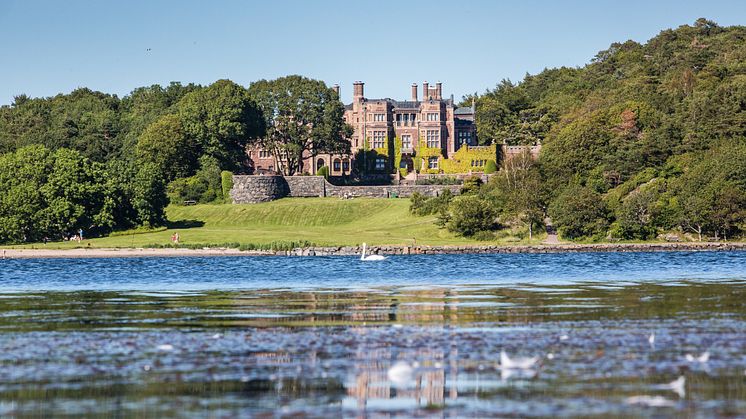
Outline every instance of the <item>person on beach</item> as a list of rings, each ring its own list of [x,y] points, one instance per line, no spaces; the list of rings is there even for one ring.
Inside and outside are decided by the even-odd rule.
[[[178,232],[174,233],[174,242],[175,244],[179,244],[179,240],[180,238]]]
[[[83,232],[82,227],[80,230],[79,228],[78,234],[79,240],[82,241],[83,239]]]

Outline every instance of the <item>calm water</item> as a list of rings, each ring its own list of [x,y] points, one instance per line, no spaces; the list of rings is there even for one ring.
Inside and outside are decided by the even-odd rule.
[[[746,416],[746,252],[699,253],[592,253],[584,254],[399,256],[377,263],[364,263],[354,258],[187,258],[0,260],[0,416],[117,416],[178,417],[295,416],[325,417],[602,416]],[[537,362],[526,369],[500,367],[500,351],[512,357],[537,357]],[[678,391],[667,384],[684,376],[685,386]],[[687,360],[708,353],[708,361]]]

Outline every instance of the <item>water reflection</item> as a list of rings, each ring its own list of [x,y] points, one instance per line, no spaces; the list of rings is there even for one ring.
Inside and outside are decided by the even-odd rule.
[[[499,287],[492,285],[421,287],[384,287],[362,290],[337,289],[176,292],[89,291],[85,292],[37,292],[0,294],[0,415],[62,413],[71,415],[112,414],[155,416],[293,414],[319,416],[415,415],[440,416],[648,414],[662,409],[693,416],[746,415],[746,352],[746,283],[739,281],[709,283],[690,282],[644,283],[600,287],[593,283],[585,284]],[[517,356],[540,356],[539,364],[531,374],[508,374],[497,365],[502,350]],[[411,379],[404,384],[392,382],[389,370],[399,362],[411,367]],[[661,385],[685,375],[687,382],[683,398]],[[711,353],[708,362],[688,362],[686,354]],[[663,408],[628,401],[665,400]],[[655,347],[649,346],[648,335],[656,333]]]

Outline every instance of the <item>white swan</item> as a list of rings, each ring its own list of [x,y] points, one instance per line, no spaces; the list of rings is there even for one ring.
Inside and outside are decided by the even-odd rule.
[[[525,370],[532,369],[536,364],[540,360],[538,356],[527,358],[519,357],[509,358],[506,352],[503,350],[500,354],[500,368],[505,369]]]
[[[386,257],[381,255],[374,255],[376,254],[366,256],[365,254],[366,250],[366,243],[363,243],[363,247],[362,252],[360,259],[362,261],[381,261],[386,259]]]

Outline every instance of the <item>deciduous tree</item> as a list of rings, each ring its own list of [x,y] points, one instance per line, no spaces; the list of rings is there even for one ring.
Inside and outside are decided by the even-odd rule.
[[[249,89],[251,96],[259,105],[265,118],[266,134],[261,141],[262,147],[271,152],[278,162],[279,168],[285,175],[292,175],[303,171],[303,158],[307,152],[345,154],[350,153],[350,143],[348,139],[353,129],[343,121],[344,108],[337,94],[321,81],[310,79],[295,75],[268,81],[263,79],[252,84]]]

